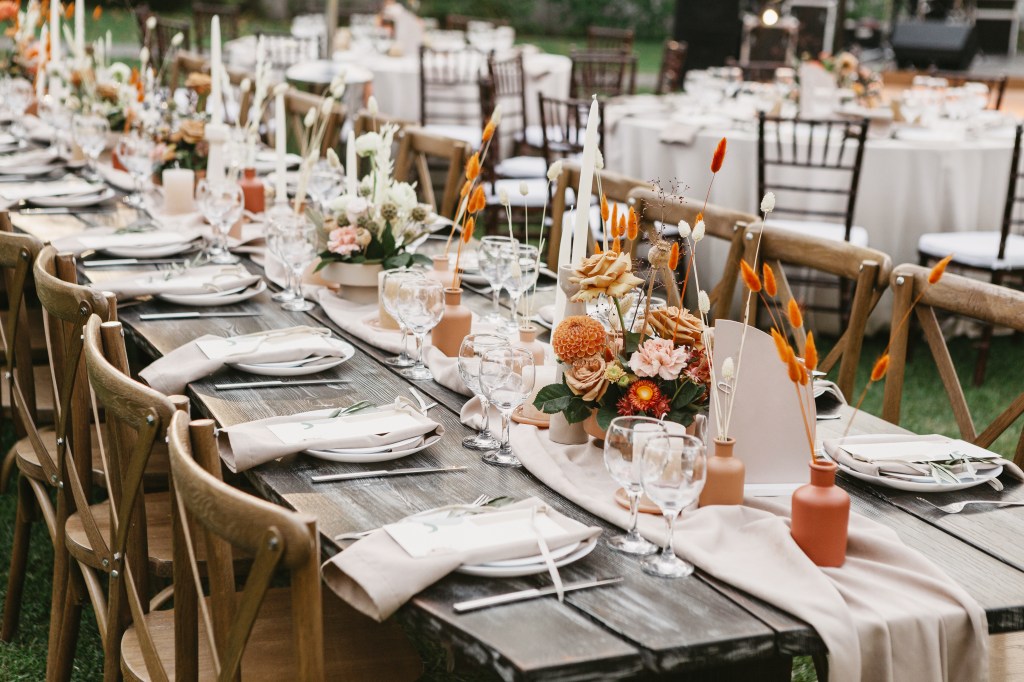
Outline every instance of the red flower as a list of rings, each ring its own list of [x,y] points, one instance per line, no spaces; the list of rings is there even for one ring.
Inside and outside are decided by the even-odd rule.
[[[637,411],[647,412],[652,406],[663,398],[660,390],[655,382],[645,379],[641,379],[631,384],[626,395],[632,407]]]

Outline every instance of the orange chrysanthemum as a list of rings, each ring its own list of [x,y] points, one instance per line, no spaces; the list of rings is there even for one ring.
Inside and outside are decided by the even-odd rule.
[[[678,242],[673,242],[669,255],[668,266],[670,270],[675,271],[678,266],[680,258],[680,248]]]
[[[662,398],[661,392],[656,383],[650,380],[644,379],[640,379],[631,384],[626,397],[631,407],[637,411],[645,411]]]
[[[5,0],[4,2],[0,2],[0,21],[17,20],[19,8],[19,4],[11,0]]]
[[[610,210],[606,195],[603,192],[600,199],[601,216],[603,223],[608,223],[610,216]]]
[[[103,10],[102,6],[98,5],[94,9],[92,15],[93,20],[98,21],[102,16]]]
[[[771,297],[775,297],[777,292],[777,282],[773,270],[768,263],[763,263],[762,270],[764,289],[767,295]]]
[[[630,206],[628,215],[627,230],[627,237],[632,241],[637,240],[639,229],[639,222],[638,217],[634,208]]]
[[[749,290],[756,293],[760,291],[762,287],[761,282],[756,272],[748,263],[745,259],[741,259],[741,272],[744,283]]]
[[[606,344],[606,331],[600,323],[586,315],[578,315],[565,318],[556,328],[552,336],[552,346],[556,355],[562,362],[571,363],[578,359],[590,357],[604,351]]]
[[[477,185],[469,201],[468,210],[471,213],[475,213],[486,208],[486,196],[482,185]]]
[[[885,377],[889,366],[890,358],[889,354],[885,353],[877,360],[872,369],[870,380],[875,383]]]
[[[813,332],[808,332],[804,354],[804,364],[807,370],[814,371],[817,367],[819,359],[818,354],[814,340]]]
[[[468,243],[472,239],[475,228],[475,218],[471,216],[467,218],[464,226],[463,226],[461,238],[463,243]]]
[[[791,324],[794,328],[799,328],[803,326],[803,318],[799,306],[794,299],[790,299],[787,309],[787,313]]]
[[[479,177],[481,171],[480,158],[478,151],[472,155],[467,162],[466,167],[466,178],[471,181]]]
[[[714,153],[711,165],[711,169],[712,173],[716,173],[720,171],[724,161],[726,150],[727,140],[723,137],[718,144]]]
[[[929,274],[928,279],[929,284],[935,284],[940,280],[953,257],[952,253],[938,262],[932,269]]]

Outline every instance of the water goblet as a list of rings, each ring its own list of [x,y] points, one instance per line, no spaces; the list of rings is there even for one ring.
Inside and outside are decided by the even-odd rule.
[[[523,295],[536,283],[539,270],[539,258],[538,249],[534,246],[518,244],[507,244],[501,248],[500,264],[504,288],[508,291],[511,299],[512,312],[512,324],[515,329],[519,328],[518,318],[520,301]]]
[[[512,450],[510,444],[510,434],[511,416],[515,408],[523,404],[532,393],[535,381],[535,364],[532,352],[522,348],[509,347],[491,349],[483,354],[480,364],[480,385],[489,402],[500,411],[502,419],[502,432],[500,445],[497,450],[487,452],[482,458],[485,463],[506,467],[520,467],[521,463]]]
[[[303,298],[302,287],[303,273],[316,257],[318,240],[316,226],[303,215],[293,215],[280,236],[279,247],[284,261],[291,269],[292,297],[280,305],[283,309],[295,312],[303,312],[311,310],[316,306]]]
[[[649,417],[624,416],[613,419],[609,425],[605,438],[603,452],[605,466],[612,478],[624,488],[630,503],[630,527],[626,534],[613,537],[607,541],[608,546],[622,553],[640,556],[651,554],[658,550],[657,546],[641,537],[637,528],[640,497],[642,493],[642,459],[643,447],[649,439],[667,434],[663,422]]]
[[[342,183],[342,176],[338,169],[325,159],[320,159],[313,167],[310,174],[308,186],[308,191],[321,213],[327,214],[327,203],[337,195]]]
[[[480,366],[483,355],[489,350],[497,348],[507,348],[511,346],[507,338],[491,334],[472,334],[465,337],[460,347],[458,362],[459,373],[466,385],[480,401],[484,417],[483,426],[477,435],[467,437],[462,441],[463,447],[473,450],[489,451],[499,448],[501,444],[489,431],[489,401],[480,383]]]
[[[98,114],[77,114],[72,121],[72,133],[75,141],[85,154],[90,172],[93,177],[97,177],[97,168],[98,160],[104,149],[110,132],[110,126],[106,117]]]
[[[497,325],[505,325],[507,321],[500,311],[500,296],[503,285],[499,268],[499,256],[500,248],[504,245],[517,244],[518,242],[510,237],[500,236],[485,236],[480,242],[478,249],[478,258],[481,274],[487,279],[492,291],[492,310],[484,316],[481,321],[486,324]]]
[[[400,370],[401,375],[416,381],[428,381],[433,379],[433,375],[425,365],[423,359],[423,346],[426,334],[432,330],[442,319],[444,312],[444,297],[442,285],[438,281],[422,278],[403,282],[399,288],[396,308],[400,322],[415,335],[416,343],[416,351],[415,364],[411,367]]]
[[[673,578],[685,577],[693,573],[694,565],[675,556],[673,536],[675,520],[683,510],[697,499],[706,481],[706,458],[704,445],[697,437],[686,435],[665,435],[649,439],[644,444],[642,455],[642,488],[645,494],[659,506],[666,521],[668,534],[667,542],[658,554],[645,558],[641,563],[641,569],[646,573],[660,577]]]
[[[143,210],[143,194],[146,182],[153,171],[155,146],[150,138],[138,133],[131,133],[120,136],[116,150],[118,160],[128,170],[133,182],[133,192],[125,197],[125,203],[138,210]]]
[[[291,268],[287,266],[285,259],[280,248],[281,244],[281,239],[286,232],[294,213],[287,201],[277,201],[267,212],[267,245],[269,250],[285,266],[285,285],[282,290],[272,295],[271,299],[276,302],[282,302],[292,300],[295,296],[293,289]]]
[[[53,137],[58,158],[67,160],[70,156],[66,137],[70,124],[70,112],[58,98],[51,94],[47,94],[38,105],[39,118],[53,130]]]
[[[26,134],[23,124],[23,115],[35,96],[34,88],[29,81],[21,78],[11,78],[6,83],[4,94],[5,104],[12,118],[11,132],[20,139],[24,138]]]
[[[219,264],[231,264],[239,262],[238,258],[229,252],[227,244],[227,236],[231,226],[241,218],[244,205],[244,197],[241,187],[236,183],[223,181],[219,182],[204,179],[198,183],[196,195],[198,205],[205,218],[210,222],[214,229],[214,237],[207,251],[211,262]]]
[[[399,355],[384,359],[385,363],[395,367],[404,368],[413,367],[416,363],[407,353],[407,341],[410,331],[400,318],[397,308],[398,295],[403,282],[424,279],[424,272],[417,270],[399,269],[386,272],[382,284],[381,300],[385,311],[398,322],[402,335],[402,349]]]

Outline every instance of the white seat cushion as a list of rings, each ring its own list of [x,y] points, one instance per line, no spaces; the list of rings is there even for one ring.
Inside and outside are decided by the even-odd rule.
[[[488,205],[500,204],[499,197],[502,190],[507,191],[512,209],[520,209],[525,206],[529,209],[540,209],[544,207],[548,196],[548,184],[546,179],[499,179],[492,185],[484,184]],[[524,181],[527,186],[528,192],[525,198],[520,191],[520,186]]]
[[[545,178],[548,170],[547,163],[543,157],[527,156],[517,156],[500,161],[495,167],[495,171],[500,178]]]
[[[526,128],[523,132],[523,138],[528,145],[537,148],[542,148],[544,144],[544,132],[542,126],[536,125],[526,126]],[[547,133],[550,142],[561,142],[563,137],[561,128],[554,126],[549,126]],[[578,138],[577,144],[582,144],[585,136],[585,129],[575,131]]]
[[[811,221],[776,219],[769,216],[767,223],[768,229],[782,229],[808,236],[818,237],[835,241],[844,241],[845,228],[843,224],[818,221]],[[850,243],[864,247],[868,246],[868,234],[865,228],[855,225],[851,228]]]
[[[482,138],[482,130],[478,127],[469,125],[441,124],[429,124],[422,127],[428,132],[437,135],[463,141],[469,144],[472,150],[480,149]]]
[[[1004,258],[997,258],[1001,233],[996,231],[977,232],[928,233],[921,236],[918,243],[918,250],[923,254],[936,258],[941,258],[954,253],[954,262],[969,266],[994,270],[1024,269],[1024,236],[1013,234],[1008,235]]]

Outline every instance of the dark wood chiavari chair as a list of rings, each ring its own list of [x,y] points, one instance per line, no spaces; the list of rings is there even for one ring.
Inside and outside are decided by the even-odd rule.
[[[479,147],[482,133],[479,83],[481,75],[486,67],[486,57],[482,52],[470,48],[455,51],[437,50],[421,46],[419,58],[420,102],[420,125],[438,134],[463,140],[475,149]]]
[[[151,62],[158,70],[164,65],[164,61],[171,52],[171,46],[175,34],[182,33],[183,39],[179,49],[185,51],[191,51],[192,47],[191,36],[191,21],[166,18],[156,15],[156,25],[150,36],[149,46],[151,53]]]
[[[588,98],[595,94],[599,97],[612,97],[636,93],[637,55],[618,52],[599,52],[573,52],[571,56],[572,61],[570,87],[570,98]]]
[[[533,178],[546,175],[547,165],[538,155],[542,152],[542,139],[534,139],[532,144],[527,132],[531,129],[526,100],[526,83],[522,53],[506,59],[496,59],[492,53],[488,58],[488,79],[482,80],[481,97],[483,119],[486,124],[496,106],[501,106],[501,125],[496,132],[501,143],[498,149],[500,156],[495,156],[495,172],[498,177]]]
[[[204,54],[207,49],[208,35],[212,18],[217,15],[220,19],[222,42],[237,39],[240,35],[241,6],[229,4],[199,3],[192,3],[191,11],[197,50]]]
[[[454,219],[456,210],[459,192],[462,184],[464,163],[471,152],[466,142],[433,134],[417,127],[409,126],[402,131],[399,149],[395,164],[395,180],[410,182],[416,182],[423,201],[430,204],[443,217]],[[446,167],[443,191],[440,203],[436,198],[429,165],[432,160]]]
[[[183,50],[176,53],[175,60],[171,67],[168,84],[172,92],[185,84],[189,74],[194,73],[208,73],[210,68],[208,59],[197,53],[186,50]]]
[[[667,40],[664,45],[663,51],[655,93],[659,95],[682,91],[685,74],[685,66],[688,49],[687,43],[671,40]]]
[[[544,156],[549,165],[557,160],[582,154],[586,127],[592,102],[587,99],[564,99],[547,96],[543,93],[538,93]],[[599,123],[599,148],[604,154],[604,102],[598,99]]]
[[[509,20],[505,18],[486,18],[455,14],[447,14],[444,20],[444,29],[452,31],[466,31],[470,23],[475,22],[489,23],[498,26],[509,26]]]
[[[752,61],[738,65],[742,72],[742,77],[744,81],[764,83],[772,83],[775,79],[777,70],[781,68],[789,68],[789,63],[781,61]]]
[[[587,26],[587,51],[609,51],[629,54],[633,52],[635,33],[634,29],[626,29],[597,26]]]

